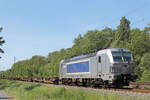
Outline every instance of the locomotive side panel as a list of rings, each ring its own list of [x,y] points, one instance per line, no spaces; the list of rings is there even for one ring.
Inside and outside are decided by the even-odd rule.
[[[59,68],[59,79],[65,78],[66,70],[66,64],[62,62],[61,61]]]
[[[96,55],[95,57],[91,57],[90,62],[91,76],[86,78],[98,78],[98,63]]]
[[[85,62],[80,62],[71,64],[67,64],[66,66],[67,68],[66,67],[67,73],[72,73],[85,72],[89,72],[89,61],[83,61]]]
[[[65,69],[66,67],[66,71],[64,77],[65,78],[85,78],[89,77],[90,79],[91,73],[91,60],[89,57],[88,59],[84,59],[71,62],[67,63],[66,64]]]
[[[105,81],[106,80],[112,80],[109,78],[111,75],[110,68],[111,66],[110,59],[107,52],[105,52],[98,55],[99,60],[98,61],[98,74],[99,78],[100,78]]]

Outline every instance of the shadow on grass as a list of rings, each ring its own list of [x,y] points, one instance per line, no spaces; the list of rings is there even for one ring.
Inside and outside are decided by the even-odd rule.
[[[22,84],[19,84],[13,81],[9,82],[11,81],[1,81],[0,84],[0,90],[2,90],[9,87],[11,88],[14,87],[12,88],[17,87],[18,87]]]
[[[11,86],[6,86],[2,85],[4,86],[0,86],[0,90],[2,90],[8,87],[9,87]]]
[[[48,95],[44,95],[48,98],[56,98],[54,99],[59,98],[61,98],[66,96],[66,88],[62,87],[64,88],[61,88],[57,90],[54,91],[56,92],[53,92],[52,91],[51,96],[47,94]]]
[[[9,85],[14,88],[16,87],[19,87],[23,84],[18,83],[16,84]]]
[[[25,90],[29,91],[37,87],[40,87],[42,85],[38,84],[36,85],[31,85],[24,88]]]
[[[12,100],[14,98],[10,97],[0,97],[0,100],[3,99],[1,100],[8,99]]]

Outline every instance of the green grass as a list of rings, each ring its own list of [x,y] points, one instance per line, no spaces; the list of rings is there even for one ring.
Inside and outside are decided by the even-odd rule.
[[[57,87],[45,85],[38,84],[32,83],[17,82],[13,81],[4,80],[0,80],[0,89],[3,89],[11,95],[12,95],[18,100],[147,100],[145,99],[139,99],[136,97],[132,98],[134,97],[119,97],[118,95],[112,94],[106,94],[94,91],[86,91],[82,89],[69,89],[62,87]]]
[[[146,86],[146,87],[143,88],[145,89],[150,90],[150,86]]]

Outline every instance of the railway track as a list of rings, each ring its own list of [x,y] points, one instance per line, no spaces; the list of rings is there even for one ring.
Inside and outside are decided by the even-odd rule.
[[[93,87],[77,86],[65,85],[60,84],[58,85],[46,83],[40,82],[30,82],[32,85],[32,83],[35,84],[39,84],[46,85],[54,87],[62,87],[70,89],[81,89],[85,91],[93,91],[93,92],[95,91],[100,93],[101,94],[115,94],[121,97],[126,97],[124,98],[130,97],[128,98],[133,98],[132,100],[134,100],[134,98],[138,98],[136,97],[141,98],[141,100],[143,100],[144,97],[144,100],[149,100],[150,96],[150,90],[141,89],[127,88],[122,88],[118,89],[112,88],[103,88],[97,87],[93,88]]]
[[[150,91],[150,82],[132,82],[131,81],[130,86],[137,88],[144,89],[142,90],[149,89]]]
[[[71,88],[76,89],[84,89],[89,91],[90,89],[90,91],[94,90],[95,91],[99,91],[103,93],[112,93],[121,94],[130,95],[128,94],[132,95],[136,95],[140,96],[138,95],[142,96],[144,95],[145,97],[145,95],[149,97],[150,97],[150,90],[144,89],[137,89],[132,87],[140,86],[141,87],[146,86],[150,86],[150,82],[144,83],[146,82],[134,82],[130,84],[130,87],[118,88],[108,88],[96,87],[84,86],[68,85],[64,85],[57,81],[58,80],[57,76],[56,78],[26,78],[10,79],[6,79],[9,80],[21,81],[26,82],[35,83],[54,86],[59,87]]]
[[[131,82],[130,85],[137,85],[142,86],[140,85],[145,86],[150,86],[150,82]]]

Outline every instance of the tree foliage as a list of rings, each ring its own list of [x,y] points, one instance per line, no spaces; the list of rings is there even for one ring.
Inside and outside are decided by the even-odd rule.
[[[122,17],[121,21],[120,19],[120,24],[117,28],[117,30],[114,30],[115,37],[113,38],[115,39],[112,44],[111,47],[117,47],[124,48],[122,47],[127,48],[128,43],[130,42],[130,37],[129,39],[130,35],[130,32],[131,34],[130,29],[130,21],[124,17]]]
[[[3,37],[0,37],[0,46],[2,46],[5,42],[3,39]],[[0,53],[4,53],[4,52],[0,47]],[[0,33],[2,30],[2,26],[0,29]]]
[[[144,55],[141,59],[141,61],[139,65],[141,70],[140,69],[141,74],[140,72],[141,77],[141,80],[144,81],[150,81],[150,53],[148,53],[144,54]]]
[[[118,27],[116,35],[116,39],[122,41],[123,41],[129,38],[130,34],[130,21],[128,20],[124,17],[122,17],[122,19],[120,21],[120,25]]]

